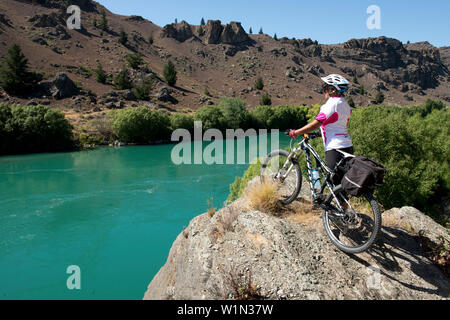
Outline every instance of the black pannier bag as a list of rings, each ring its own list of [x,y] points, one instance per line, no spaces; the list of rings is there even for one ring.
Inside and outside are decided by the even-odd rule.
[[[384,176],[387,171],[382,165],[373,160],[366,157],[357,156],[347,161],[346,167],[347,171],[342,180],[341,185],[345,192],[354,196],[359,196],[369,190],[373,189],[377,186],[382,186]]]

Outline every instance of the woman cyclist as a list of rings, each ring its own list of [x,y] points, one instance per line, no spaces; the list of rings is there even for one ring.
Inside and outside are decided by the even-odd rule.
[[[306,134],[320,127],[325,148],[326,161],[327,167],[333,170],[336,164],[340,161],[343,155],[336,150],[340,150],[353,155],[353,145],[347,128],[351,113],[351,108],[342,95],[349,89],[349,82],[342,76],[336,74],[332,74],[326,77],[320,79],[324,80],[323,89],[327,102],[320,108],[320,112],[317,116],[314,121],[298,130],[290,130],[288,135],[292,138],[296,138],[301,135]],[[337,174],[333,182],[338,185],[342,177]]]

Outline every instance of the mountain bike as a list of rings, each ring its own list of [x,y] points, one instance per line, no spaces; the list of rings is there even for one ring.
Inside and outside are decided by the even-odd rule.
[[[355,254],[367,251],[376,240],[381,228],[381,213],[377,202],[373,195],[373,190],[369,189],[359,197],[354,197],[346,193],[340,184],[334,185],[336,175],[341,176],[345,169],[345,163],[354,156],[339,150],[343,155],[342,159],[336,164],[335,168],[328,168],[317,152],[310,144],[310,140],[321,137],[320,132],[314,132],[303,136],[303,140],[291,139],[289,152],[285,150],[277,150],[268,154],[262,163],[260,175],[262,182],[271,181],[276,183],[276,187],[280,197],[279,201],[285,206],[296,200],[301,190],[303,181],[301,168],[299,162],[300,157],[304,154],[306,158],[307,178],[314,206],[323,210],[322,219],[326,233],[333,243],[341,250],[347,253]],[[313,165],[312,158],[314,158],[321,183],[313,180]]]

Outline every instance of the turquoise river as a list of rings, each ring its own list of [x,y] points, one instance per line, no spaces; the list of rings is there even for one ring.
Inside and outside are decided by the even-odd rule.
[[[166,261],[172,243],[192,218],[206,211],[208,207],[207,200],[212,199],[215,207],[221,208],[229,193],[229,185],[246,170],[249,164],[175,165],[170,158],[174,144],[153,146],[134,146],[118,148],[104,147],[89,151],[0,157],[0,299],[142,299],[148,285],[154,276]],[[67,268],[74,265],[79,266],[81,289],[69,290],[67,284],[68,277]],[[288,143],[287,137],[281,137],[280,146],[285,147]],[[203,148],[209,143],[203,142]]]

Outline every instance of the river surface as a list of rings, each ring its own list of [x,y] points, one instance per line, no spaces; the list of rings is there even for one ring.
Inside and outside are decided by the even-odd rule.
[[[186,164],[176,165],[172,162],[171,153],[174,145],[117,147],[104,147],[89,151],[80,152],[0,157],[0,299],[142,299],[148,285],[154,276],[165,263],[172,243],[190,220],[208,209],[208,199],[212,199],[214,207],[221,208],[229,193],[229,185],[246,170],[249,164],[228,164],[198,165]],[[81,283],[81,289],[68,290],[68,284]],[[288,143],[287,137],[281,137],[280,146],[285,147]],[[67,271],[68,266],[76,266],[80,272]],[[268,149],[272,146],[268,137]],[[187,143],[193,148],[195,143]],[[203,148],[209,143],[203,142]]]

